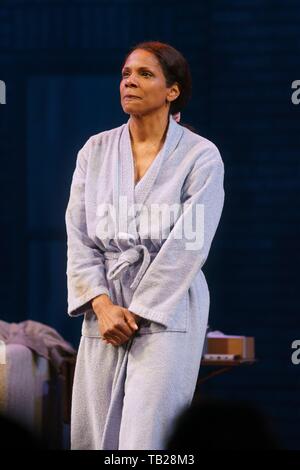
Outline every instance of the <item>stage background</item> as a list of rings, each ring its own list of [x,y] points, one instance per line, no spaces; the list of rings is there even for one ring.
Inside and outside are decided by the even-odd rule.
[[[218,146],[225,164],[225,207],[210,255],[204,267],[211,294],[209,326],[227,333],[255,336],[259,363],[216,378],[207,383],[204,392],[211,396],[251,399],[275,420],[284,446],[299,450],[300,386],[300,367],[292,364],[292,341],[300,339],[299,316],[299,202],[300,198],[299,129],[300,107],[291,102],[291,83],[300,77],[300,4],[296,1],[207,1],[203,2],[179,1],[9,1],[0,2],[0,79],[7,83],[7,104],[0,106],[1,196],[1,271],[0,275],[1,319],[15,322],[31,319],[50,324],[77,347],[80,336],[81,320],[71,319],[66,314],[66,238],[64,217],[77,151],[91,135],[120,125],[129,119],[121,109],[119,98],[120,66],[129,47],[142,40],[158,40],[170,43],[184,54],[190,63],[193,79],[193,98],[181,118]]]

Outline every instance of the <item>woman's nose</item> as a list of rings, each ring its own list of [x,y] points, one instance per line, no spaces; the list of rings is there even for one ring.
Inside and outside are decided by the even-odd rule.
[[[128,85],[134,84],[136,85],[138,83],[136,77],[135,77],[131,75],[132,76],[128,77],[127,78],[125,81],[125,86],[130,86]]]

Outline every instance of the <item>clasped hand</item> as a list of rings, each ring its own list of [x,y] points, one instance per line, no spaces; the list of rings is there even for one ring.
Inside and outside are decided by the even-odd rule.
[[[104,303],[96,300],[92,303],[93,309],[97,317],[100,335],[102,340],[115,346],[119,346],[130,339],[138,329],[141,318],[126,308],[116,305],[111,302]]]

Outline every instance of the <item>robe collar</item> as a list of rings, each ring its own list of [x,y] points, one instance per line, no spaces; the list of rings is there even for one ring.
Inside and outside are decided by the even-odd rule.
[[[159,173],[161,167],[163,163],[167,158],[176,148],[183,133],[183,127],[176,122],[170,114],[168,128],[164,144],[146,172],[140,180],[135,185],[134,180],[134,162],[131,144],[129,128],[129,118],[123,129],[120,141],[120,147],[121,151],[119,156],[120,158],[120,194],[126,194],[127,196],[129,192],[134,199],[136,204],[143,204],[151,190]]]
[[[131,144],[129,125],[129,120],[122,127],[119,142],[116,163],[114,168],[115,174],[113,191],[115,208],[119,223],[122,216],[122,211],[119,204],[121,199],[129,207],[135,204],[143,204],[151,191],[158,175],[162,165],[177,147],[185,129],[175,121],[171,114],[170,117],[166,137],[163,145],[148,169],[141,179],[135,185],[134,178],[134,162]],[[134,214],[133,215],[130,224],[130,228],[128,231],[134,238],[138,237],[136,224]],[[125,209],[123,203],[121,208]]]

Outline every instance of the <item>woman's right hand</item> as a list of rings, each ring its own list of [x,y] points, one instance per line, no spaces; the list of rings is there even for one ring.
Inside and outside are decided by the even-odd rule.
[[[137,331],[138,327],[133,315],[127,309],[114,304],[112,302],[107,295],[104,294],[98,297],[97,297],[92,300],[92,306],[98,320],[99,329],[100,335],[103,340],[112,344],[118,346],[128,341],[135,332]]]

